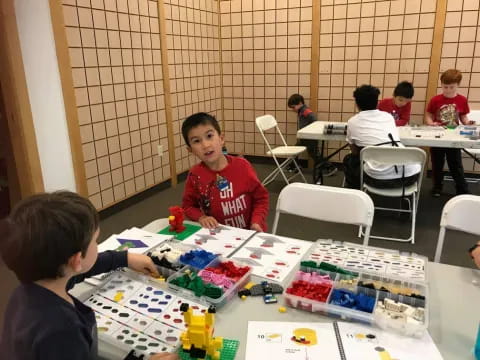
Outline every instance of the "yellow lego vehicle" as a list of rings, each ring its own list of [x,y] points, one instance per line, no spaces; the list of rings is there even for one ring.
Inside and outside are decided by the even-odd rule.
[[[193,309],[189,307],[188,303],[182,303],[180,310],[183,312],[184,320],[187,329],[181,335],[182,347],[184,352],[188,352],[191,358],[205,359],[207,355],[213,360],[220,360],[220,350],[223,345],[223,337],[213,337],[215,317],[215,306],[211,305],[206,314],[198,315],[193,315]]]

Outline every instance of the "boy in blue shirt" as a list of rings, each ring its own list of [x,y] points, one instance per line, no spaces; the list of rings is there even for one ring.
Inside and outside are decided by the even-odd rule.
[[[294,94],[289,97],[287,104],[289,108],[297,113],[298,121],[298,128],[301,129],[309,125],[315,121],[317,121],[317,118],[314,112],[305,104],[304,97],[299,94]],[[296,145],[301,145],[307,147],[307,151],[310,157],[315,160],[317,156],[318,148],[318,141],[305,139],[300,139]],[[338,170],[333,164],[329,163],[324,163],[321,169],[323,176],[331,176]],[[295,166],[292,164],[286,169],[289,171],[294,171],[296,170]],[[316,183],[321,185],[321,179]]]
[[[7,306],[0,345],[0,353],[2,358],[15,360],[56,359],[84,360],[97,359],[97,337],[95,316],[93,310],[67,293],[74,285],[86,278],[123,267],[150,274],[158,275],[155,265],[148,256],[134,253],[110,251],[97,254],[97,240],[99,233],[99,216],[93,205],[87,200],[74,193],[62,191],[35,195],[25,200],[16,206],[9,217],[0,223],[0,253],[5,263],[17,276],[21,284],[12,294]],[[164,360],[178,360],[176,355],[164,353],[154,355],[149,359]]]

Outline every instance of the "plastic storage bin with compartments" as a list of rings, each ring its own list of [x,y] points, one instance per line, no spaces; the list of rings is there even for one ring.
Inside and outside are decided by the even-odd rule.
[[[235,296],[239,290],[247,284],[251,277],[252,269],[249,265],[238,261],[222,257],[216,257],[205,269],[201,270],[188,266],[183,268],[168,278],[167,281],[169,289],[179,296],[208,304],[215,305],[217,309],[223,306]],[[220,284],[215,281],[220,277],[207,269],[217,268],[226,263],[232,264],[238,268],[243,268],[242,275],[235,278],[224,276]],[[201,295],[195,294],[198,289],[193,282],[199,281],[201,277],[204,285],[213,285],[218,288],[222,288],[222,294],[218,297],[212,297],[205,294]],[[187,281],[192,280],[188,288],[179,285],[179,281],[185,284],[185,280]],[[204,273],[208,270],[208,274]]]
[[[428,326],[429,318],[428,303],[427,258],[414,254],[407,254],[396,251],[363,246],[356,244],[337,242],[330,240],[318,240],[301,263],[300,270],[286,289],[284,296],[287,305],[297,308],[344,320],[360,322],[374,325],[409,336],[422,336]],[[324,296],[319,296],[318,287],[324,291]]]

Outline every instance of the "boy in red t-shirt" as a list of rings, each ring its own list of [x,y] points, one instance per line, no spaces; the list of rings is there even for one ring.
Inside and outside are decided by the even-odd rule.
[[[198,113],[188,117],[182,124],[182,134],[189,150],[202,161],[193,167],[188,174],[183,196],[182,206],[187,217],[200,223],[203,227],[214,228],[221,224],[260,231],[267,231],[266,219],[269,207],[269,193],[259,180],[251,164],[245,158],[226,155],[222,152],[224,139],[217,121],[214,117],[206,113]]]
[[[414,93],[414,89],[412,84],[408,81],[405,81],[398,83],[394,90],[393,97],[391,98],[386,98],[380,101],[377,106],[377,109],[391,114],[395,120],[396,127],[408,125],[410,119],[411,107],[411,101],[413,97]]]
[[[460,124],[468,125],[474,123],[468,119],[467,115],[470,111],[467,98],[457,93],[457,90],[462,78],[461,72],[455,69],[451,69],[444,72],[440,77],[442,88],[442,93],[433,97],[428,104],[425,119],[427,125],[438,126],[454,127]],[[462,162],[461,149],[455,148],[437,148],[430,148],[432,163],[432,170],[433,184],[432,195],[437,198],[441,195],[443,179],[443,169],[446,156],[449,170],[455,182],[457,195],[462,194],[469,193],[468,185],[464,177],[464,171]]]

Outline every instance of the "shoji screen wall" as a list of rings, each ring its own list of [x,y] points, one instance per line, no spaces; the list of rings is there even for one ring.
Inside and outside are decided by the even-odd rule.
[[[169,156],[158,157],[157,145],[162,144],[168,155],[168,146],[165,113],[158,12],[157,2],[144,0],[129,1],[125,0],[63,0],[63,13],[73,79],[89,198],[100,209],[126,198],[151,186],[170,178]]]
[[[168,59],[171,95],[176,168],[177,173],[184,172],[197,162],[196,158],[188,153],[181,132],[181,124],[188,115],[201,111],[210,113],[221,120],[221,85],[218,18],[218,3],[214,0],[164,0],[168,55]]]
[[[318,111],[320,120],[347,121],[356,111],[353,96],[354,87],[364,84],[371,84],[381,89],[381,97],[391,97],[395,86],[400,81],[406,80],[414,82],[415,90],[411,120],[412,124],[421,124],[423,120],[435,18],[436,0],[404,0],[382,1],[322,0],[320,8],[320,34]],[[335,142],[328,142],[328,148],[331,153],[340,145]],[[348,150],[344,151],[333,160],[340,161]]]
[[[310,101],[311,42],[312,22],[312,0],[267,0],[263,1],[251,0],[220,1],[224,101],[225,131],[229,150],[240,153],[260,155],[265,155],[265,145],[255,126],[255,117],[268,113],[274,115],[279,123],[281,130],[287,137],[289,143],[295,143],[297,127],[296,115],[287,109],[287,96],[298,92],[304,95],[306,102]],[[271,134],[270,141],[278,144],[280,139]]]
[[[180,130],[183,120],[192,113],[203,110],[217,116],[223,127],[229,152],[265,156],[265,146],[255,126],[255,117],[268,113],[273,114],[290,144],[296,143],[297,115],[287,109],[287,98],[293,93],[302,93],[308,104],[317,109],[319,120],[347,121],[356,111],[352,95],[355,86],[370,83],[380,88],[382,98],[391,96],[395,85],[402,80],[413,81],[415,88],[411,122],[421,125],[428,98],[436,89],[439,72],[455,66],[465,74],[460,92],[469,97],[471,109],[480,109],[480,59],[479,0],[158,0],[63,0],[63,19],[69,55],[68,68],[72,75],[82,148],[77,150],[83,154],[88,195],[98,208],[103,208],[168,179],[176,180],[176,175],[188,170],[197,160],[187,152]],[[465,159],[466,171],[480,171],[470,159]],[[157,144],[162,144],[165,152],[161,158],[157,153]],[[341,145],[330,141],[328,151],[333,151]],[[269,140],[278,144],[280,139],[272,133]],[[341,161],[346,150],[332,160]]]
[[[444,71],[450,68],[456,68],[462,71],[463,77],[459,92],[468,97],[469,103],[471,109],[480,109],[480,30],[479,26],[480,22],[479,14],[480,2],[477,0],[448,0],[443,38],[440,67],[440,72]],[[480,166],[472,159],[466,155],[464,155],[463,163],[466,171],[470,171],[480,172]],[[437,91],[440,92],[440,86]]]

